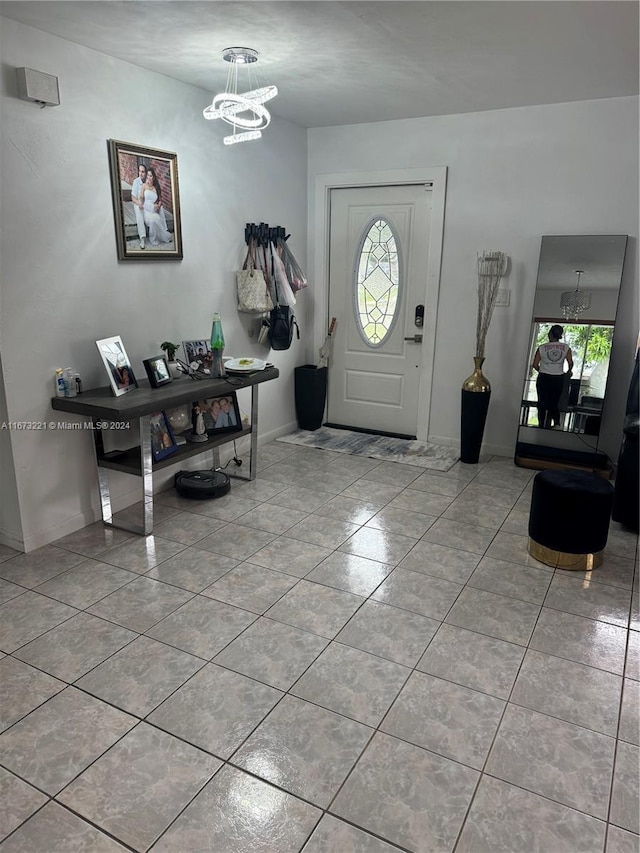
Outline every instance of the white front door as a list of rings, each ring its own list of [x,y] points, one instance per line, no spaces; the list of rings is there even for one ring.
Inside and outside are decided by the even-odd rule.
[[[329,317],[337,317],[337,323],[329,365],[327,422],[334,425],[414,437],[417,433],[421,371],[432,369],[432,364],[423,363],[434,348],[422,346],[428,313],[435,313],[437,306],[427,304],[427,282],[432,194],[430,185],[414,185],[332,189],[330,198]],[[424,325],[419,322],[421,305]]]

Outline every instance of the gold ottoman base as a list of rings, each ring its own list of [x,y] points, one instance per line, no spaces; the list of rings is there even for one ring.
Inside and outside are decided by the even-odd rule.
[[[528,553],[537,560],[545,564],[559,569],[581,571],[589,571],[597,568],[601,566],[603,561],[603,551],[593,553],[581,554],[576,554],[554,550],[539,544],[529,537],[528,542]]]

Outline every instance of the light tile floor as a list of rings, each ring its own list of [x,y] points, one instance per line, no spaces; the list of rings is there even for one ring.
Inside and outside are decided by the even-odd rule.
[[[157,497],[155,535],[144,539],[95,524],[25,556],[0,545],[0,802],[1,852],[138,851],[240,853],[451,853],[639,853],[638,795],[640,617],[638,611],[637,537],[612,523],[603,567],[591,574],[554,571],[529,557],[526,548],[532,473],[500,457],[441,473],[274,442],[261,448],[259,476],[254,483],[233,482],[231,494],[215,501],[188,501],[168,490]]]

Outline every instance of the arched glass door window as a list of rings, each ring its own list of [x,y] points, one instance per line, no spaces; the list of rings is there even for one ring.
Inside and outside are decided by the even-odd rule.
[[[390,222],[380,216],[368,223],[359,242],[359,247],[354,266],[354,296],[356,324],[362,337],[371,348],[380,347],[390,333],[395,323],[401,303],[401,262],[399,241]]]

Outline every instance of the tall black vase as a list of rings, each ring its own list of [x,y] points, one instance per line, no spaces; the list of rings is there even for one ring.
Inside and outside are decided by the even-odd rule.
[[[298,424],[300,429],[315,431],[321,427],[324,414],[327,385],[327,368],[308,364],[296,367],[294,371],[295,405]]]
[[[482,373],[482,366],[484,358],[474,357],[475,370],[464,382],[462,386],[461,429],[461,462],[469,464],[476,464],[479,458],[491,393],[490,383]]]

